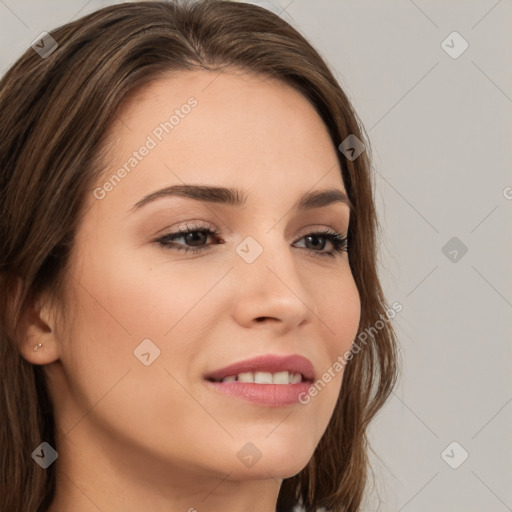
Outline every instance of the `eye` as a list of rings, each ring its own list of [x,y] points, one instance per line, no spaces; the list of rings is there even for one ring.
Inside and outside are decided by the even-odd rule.
[[[185,252],[198,252],[207,248],[209,245],[202,245],[202,243],[207,241],[208,237],[212,236],[216,237],[218,232],[215,230],[205,226],[187,226],[184,228],[180,228],[178,232],[167,234],[156,241],[164,248]],[[186,243],[190,243],[192,246],[184,246],[173,242],[178,239],[183,239]]]
[[[348,252],[348,237],[335,231],[332,231],[326,228],[325,230],[317,231],[306,235],[299,240],[306,240],[306,248],[310,249],[310,248],[320,255],[324,255],[333,257],[343,252]],[[320,252],[315,249],[324,249],[326,244],[325,240],[329,241],[333,247],[333,250]]]
[[[159,245],[167,249],[183,252],[187,252],[196,253],[200,251],[207,250],[211,244],[206,244],[208,237],[213,237],[222,243],[226,243],[220,239],[216,230],[206,226],[188,226],[180,228],[178,232],[168,234],[156,240]],[[327,229],[309,233],[300,238],[296,244],[302,240],[305,240],[305,248],[320,256],[326,256],[333,257],[343,252],[348,252],[348,240],[347,236]],[[327,241],[334,247],[328,251],[324,251]],[[182,238],[186,245],[174,242]]]

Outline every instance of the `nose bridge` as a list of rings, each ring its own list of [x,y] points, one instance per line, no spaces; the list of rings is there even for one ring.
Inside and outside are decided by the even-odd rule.
[[[281,278],[290,281],[298,280],[295,271],[295,264],[289,246],[283,239],[282,235],[276,231],[265,233],[263,229],[257,233],[247,236],[238,246],[236,251],[241,259],[245,264],[240,263],[241,268],[254,276],[256,280],[269,277],[275,274],[281,275]],[[280,280],[274,276],[274,279]]]
[[[266,233],[263,229],[256,233],[247,237],[235,248],[239,258],[236,270],[239,278],[243,284],[240,289],[240,300],[250,304],[255,304],[254,315],[284,319],[289,318],[305,318],[313,305],[308,304],[307,290],[297,270],[291,248],[278,231],[273,231]]]

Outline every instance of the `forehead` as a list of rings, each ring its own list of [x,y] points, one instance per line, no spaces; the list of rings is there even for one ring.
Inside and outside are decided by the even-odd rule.
[[[278,187],[281,195],[294,188],[301,191],[310,189],[321,179],[320,186],[337,186],[343,189],[337,153],[324,123],[308,100],[294,88],[278,80],[237,70],[220,72],[192,71],[171,73],[136,92],[126,99],[119,111],[109,133],[108,169],[101,179],[100,184],[124,167],[122,182],[115,186],[115,196],[125,195],[135,202],[137,195],[164,185],[196,182],[222,186],[236,185],[242,188],[264,187]]]

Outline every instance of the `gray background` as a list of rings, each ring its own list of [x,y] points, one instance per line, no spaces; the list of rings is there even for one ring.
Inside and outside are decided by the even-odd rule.
[[[381,277],[389,302],[399,301],[404,308],[395,321],[403,356],[403,375],[391,399],[375,420],[370,432],[376,485],[364,510],[371,511],[512,511],[512,410],[511,361],[512,275],[511,268],[512,238],[512,158],[512,82],[511,51],[512,3],[508,0],[463,1],[389,0],[329,1],[277,0],[259,3],[274,10],[303,33],[329,62],[354,104],[370,136],[374,158],[376,198],[383,231],[381,238]],[[40,33],[114,2],[75,0],[30,1],[0,0],[0,69],[1,75]],[[456,30],[470,45],[458,58],[449,57],[444,48],[452,45],[452,52],[461,48],[459,40],[446,37]],[[451,468],[459,463],[464,449],[469,457],[456,469]],[[443,248],[453,236],[457,245]],[[445,451],[454,440],[459,444]]]

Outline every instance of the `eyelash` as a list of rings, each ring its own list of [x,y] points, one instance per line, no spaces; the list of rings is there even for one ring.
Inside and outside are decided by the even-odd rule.
[[[167,249],[176,250],[180,252],[190,253],[196,253],[206,249],[208,245],[193,248],[191,247],[186,247],[170,243],[170,240],[183,237],[191,233],[198,233],[198,232],[216,237],[218,239],[218,232],[207,227],[203,226],[188,226],[187,224],[186,228],[180,228],[178,232],[170,233],[156,240],[159,245]],[[300,238],[299,241],[309,236],[320,236],[330,241],[334,248],[333,250],[325,252],[317,251],[313,249],[308,249],[320,256],[335,257],[343,252],[348,252],[348,238],[335,231],[325,229],[309,233]]]

